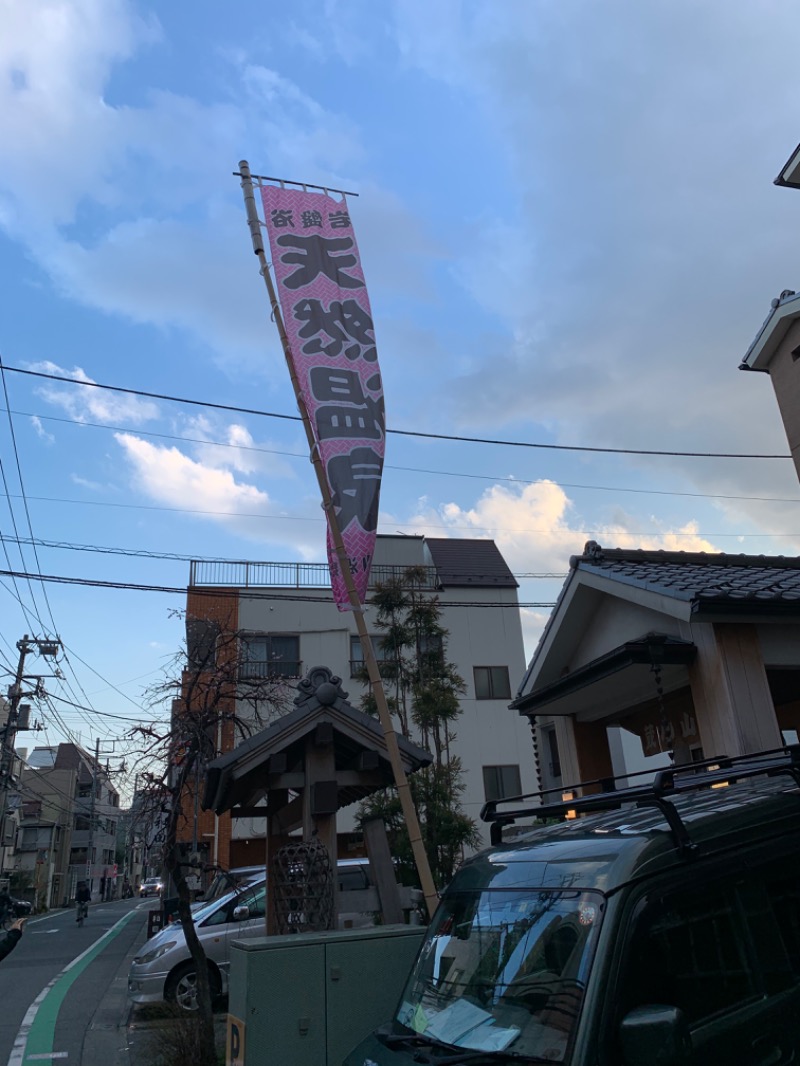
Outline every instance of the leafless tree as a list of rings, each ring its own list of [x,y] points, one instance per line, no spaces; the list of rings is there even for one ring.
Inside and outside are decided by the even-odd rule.
[[[162,819],[164,872],[175,886],[178,903],[177,913],[195,969],[199,1042],[205,1050],[198,1066],[216,1066],[212,1007],[213,996],[207,960],[192,918],[190,889],[187,879],[192,868],[185,843],[194,810],[196,789],[201,788],[207,766],[221,751],[227,751],[289,709],[291,692],[281,674],[281,664],[254,662],[248,651],[247,635],[227,629],[217,621],[190,619],[187,624],[187,645],[174,658],[161,680],[146,693],[149,706],[169,711],[163,724],[143,724],[132,729],[132,736],[138,739],[140,764],[152,767],[141,774],[150,807],[150,818]]]

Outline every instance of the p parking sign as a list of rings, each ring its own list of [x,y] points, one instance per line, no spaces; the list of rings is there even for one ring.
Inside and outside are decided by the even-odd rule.
[[[245,1023],[232,1015],[227,1014],[226,1066],[244,1066],[245,1056]]]

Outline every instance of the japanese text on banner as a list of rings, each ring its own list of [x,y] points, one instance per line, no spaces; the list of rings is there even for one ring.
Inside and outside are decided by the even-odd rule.
[[[381,478],[385,449],[385,410],[370,304],[347,203],[324,194],[264,185],[262,196],[278,293],[295,370],[324,468],[355,587],[362,603],[366,596],[375,543]],[[327,545],[334,598],[341,611],[351,606],[328,528]]]

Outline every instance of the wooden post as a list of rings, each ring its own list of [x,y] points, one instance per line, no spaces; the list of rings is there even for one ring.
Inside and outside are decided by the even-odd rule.
[[[429,914],[433,915],[438,899],[420,830],[417,814],[401,759],[398,744],[373,647],[368,633],[362,605],[355,587],[325,472],[308,410],[305,403],[292,359],[290,345],[267,261],[248,162],[243,160],[238,164],[245,205],[254,252],[259,260],[261,274],[265,281],[273,317],[277,327],[306,435],[336,555],[345,584],[359,634],[370,685],[376,704],[410,842]]]
[[[380,902],[383,924],[403,923],[403,914],[399,892],[384,822],[380,817],[367,819],[363,824],[364,835],[372,874],[374,878]]]
[[[313,734],[306,739],[305,756],[305,783],[302,794],[303,814],[303,838],[311,841],[316,833],[317,839],[326,847],[332,870],[332,887],[333,901],[332,928],[337,929],[338,905],[336,809],[337,805],[337,784],[333,743],[321,744]],[[332,792],[331,801],[324,811],[320,811],[320,801],[316,791]]]

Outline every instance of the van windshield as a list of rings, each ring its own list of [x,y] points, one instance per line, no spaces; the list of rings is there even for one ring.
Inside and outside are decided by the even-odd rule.
[[[440,905],[403,995],[395,1021],[421,1037],[462,1048],[524,1056],[554,1062],[566,1062],[575,1031],[600,924],[604,897],[596,892],[571,890],[491,889],[460,891],[450,889]]]

